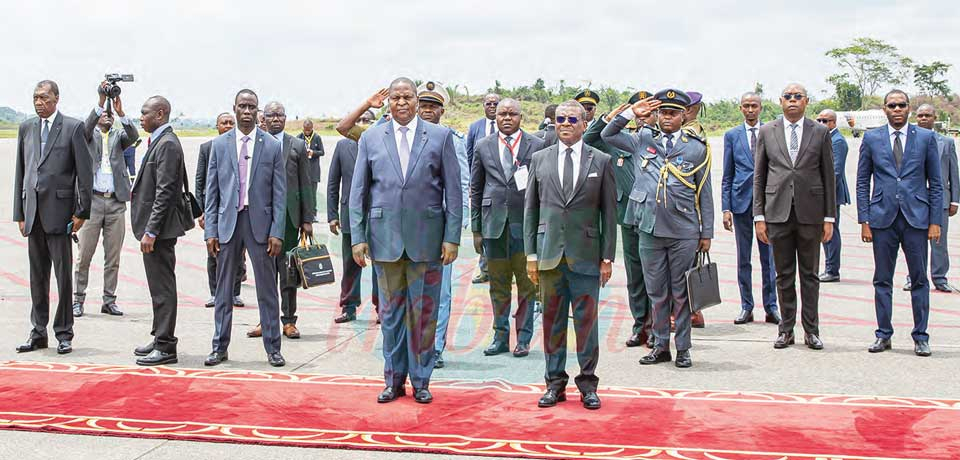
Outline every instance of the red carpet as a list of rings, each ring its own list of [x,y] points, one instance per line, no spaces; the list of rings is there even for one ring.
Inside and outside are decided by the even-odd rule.
[[[313,447],[328,447],[536,458],[753,459],[879,458],[944,459],[960,457],[960,401],[887,397],[692,391],[627,388],[602,388],[603,408],[597,412],[583,409],[575,393],[554,409],[538,409],[535,404],[543,388],[495,381],[437,381],[432,384],[435,402],[429,405],[416,404],[410,396],[383,406],[374,401],[383,385],[378,378],[218,370],[204,370],[0,361],[0,428],[100,435]]]

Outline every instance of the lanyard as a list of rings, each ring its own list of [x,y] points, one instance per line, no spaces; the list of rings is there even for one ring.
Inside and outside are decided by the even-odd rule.
[[[498,136],[500,143],[507,147],[510,152],[511,156],[514,160],[514,164],[518,165],[516,158],[515,150],[519,143],[522,135],[519,131],[516,138],[513,142],[512,145],[508,144],[502,135]]]

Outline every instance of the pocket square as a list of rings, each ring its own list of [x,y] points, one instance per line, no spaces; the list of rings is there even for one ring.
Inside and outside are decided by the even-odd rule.
[[[598,173],[596,172],[591,172],[593,173],[589,173],[587,177],[590,178],[598,177]]]

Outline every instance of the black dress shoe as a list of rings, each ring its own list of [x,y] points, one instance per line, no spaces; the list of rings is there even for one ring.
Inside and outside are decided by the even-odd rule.
[[[486,356],[492,356],[508,352],[510,351],[508,343],[500,341],[494,341],[489,347],[484,350],[483,354]]]
[[[548,389],[543,396],[539,399],[538,403],[538,407],[544,408],[549,407],[554,407],[558,402],[562,402],[566,401],[566,396],[565,391],[559,391],[552,389]]]
[[[754,322],[754,317],[752,311],[743,310],[742,309],[734,321],[734,324],[739,325],[750,323]]]
[[[486,283],[490,280],[488,274],[481,272],[474,276],[475,277],[471,280],[472,284],[479,284]]]
[[[523,343],[518,343],[512,353],[514,357],[524,357],[529,355],[529,351],[530,349],[529,344]]]
[[[766,313],[765,318],[765,322],[767,323],[779,325],[781,322],[781,317],[778,311],[774,310],[774,311]]]
[[[650,333],[646,342],[646,347],[652,350],[655,346],[655,337],[651,334]]]
[[[445,363],[443,359],[442,354],[441,352],[435,352],[435,360],[434,369],[438,369],[443,368],[445,367]]]
[[[18,346],[15,350],[19,353],[30,352],[35,350],[48,348],[48,340],[45,338],[30,338],[24,343]]]
[[[781,332],[776,340],[774,344],[774,349],[783,349],[790,345],[795,344],[795,335],[791,332]]]
[[[204,361],[204,366],[215,366],[220,364],[228,360],[228,355],[227,351],[220,352],[214,351],[208,355]]]
[[[820,282],[823,283],[837,282],[840,281],[840,276],[837,274],[832,274],[825,272],[818,276]]]
[[[168,364],[174,364],[178,362],[176,353],[166,353],[155,349],[146,356],[136,360],[136,364],[143,366],[152,366]]]
[[[934,286],[937,291],[944,292],[953,292],[953,289],[946,283],[938,283],[940,284],[935,284]]]
[[[150,354],[150,353],[154,351],[154,341],[146,345],[138,347],[133,351],[136,356],[146,356]]]
[[[601,408],[601,403],[600,399],[595,391],[590,391],[581,394],[580,399],[582,403],[584,408],[591,410],[596,410]]]
[[[431,403],[433,400],[432,394],[430,392],[427,388],[422,388],[420,389],[415,389],[414,394],[414,398],[417,403],[426,404]]]
[[[890,339],[877,338],[875,341],[867,350],[871,353],[877,353],[882,352],[886,350],[890,350],[892,347]]]
[[[79,302],[75,302],[72,306],[72,310],[74,318],[75,317],[82,317],[84,312],[83,305],[83,303]]]
[[[112,303],[107,305],[103,305],[101,309],[101,313],[113,316],[122,316],[123,312],[118,308],[116,304]]]
[[[912,291],[912,284],[910,281],[906,281],[904,285],[902,289],[904,290],[902,291]]]
[[[395,400],[400,397],[405,396],[405,389],[403,385],[398,387],[386,387],[380,394],[377,399],[377,403],[386,403],[391,402]]]
[[[215,305],[215,297],[210,297],[206,302],[204,305],[205,308],[213,308]]]
[[[64,340],[59,342],[57,349],[57,354],[67,354],[73,352],[72,344],[72,340]]]
[[[356,316],[355,314],[347,313],[342,313],[342,314],[336,317],[335,316],[334,322],[338,324],[340,324],[350,322],[356,320]]]
[[[647,355],[641,358],[638,362],[642,365],[649,365],[673,361],[672,360],[672,355],[669,348],[654,347],[652,351]]]
[[[236,307],[244,307],[245,305],[244,301],[239,296],[235,296],[233,300],[233,306]]]
[[[915,341],[915,353],[917,356],[926,357],[931,356],[931,350],[928,341]]]
[[[815,334],[806,334],[804,340],[805,345],[809,348],[815,350],[822,350],[824,346],[822,342],[819,337]]]
[[[676,368],[690,368],[692,365],[692,361],[691,356],[689,350],[684,350],[682,351],[678,351],[675,363]]]
[[[286,363],[283,357],[280,352],[274,352],[272,353],[268,353],[268,362],[271,366],[276,367],[283,367]]]
[[[636,347],[641,345],[645,342],[641,338],[639,333],[633,333],[628,339],[625,343],[627,347]]]

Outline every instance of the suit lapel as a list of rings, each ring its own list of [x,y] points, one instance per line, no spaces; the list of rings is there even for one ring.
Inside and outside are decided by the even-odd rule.
[[[399,159],[399,155],[393,128],[395,123],[391,121],[385,124],[383,135],[383,141],[388,152],[389,160],[394,166],[397,176],[401,179],[401,183],[405,182],[402,170]]]
[[[799,165],[806,152],[810,146],[813,133],[815,126],[815,122],[806,118],[802,119],[803,127],[803,133],[800,141],[799,148],[795,164],[794,166]]]
[[[44,146],[42,154],[39,161],[38,166],[44,162],[49,155],[53,145],[57,140],[62,129],[63,119],[63,114],[58,113],[51,126],[47,142]],[[40,120],[40,129],[42,132],[42,120]]]
[[[418,117],[417,122],[417,130],[412,141],[410,156],[406,173],[406,177],[404,179],[404,184],[411,175],[416,166],[423,148],[427,141],[426,122]]]
[[[791,161],[784,131],[784,124],[782,118],[772,122],[775,141],[780,151],[786,162],[793,167],[793,162]]]
[[[548,175],[556,190],[557,195],[563,199],[565,199],[562,189],[561,181],[560,180],[558,167],[559,157],[559,150],[562,143],[559,142],[550,148],[554,152],[547,155],[548,165]]]
[[[158,136],[155,141],[150,141],[150,145],[145,153],[141,165],[140,170],[142,173],[143,165],[149,161],[153,151],[164,136],[171,128],[168,128],[161,132]],[[135,181],[133,185],[134,190],[140,182],[143,175],[141,172],[136,175]]]
[[[509,184],[509,179],[506,174],[506,172],[503,168],[501,157],[501,151],[502,147],[499,138],[493,149],[487,148],[486,151],[490,161],[494,164],[495,168],[494,169],[499,173],[502,180],[504,184]]]
[[[253,165],[248,164],[248,167],[251,168],[249,178],[257,177],[258,166],[260,163],[260,155],[263,150],[264,140],[264,136],[269,134],[265,133],[258,128],[256,131],[256,135],[254,140],[253,153],[251,160],[253,160]]]
[[[907,133],[907,138],[904,150],[901,167],[899,168],[898,172],[904,170],[909,160],[914,156],[913,154],[916,147],[916,138],[917,134],[915,125],[908,124],[905,130]]]
[[[568,205],[572,199],[577,195],[584,184],[585,180],[589,173],[589,166],[591,165],[593,157],[593,150],[585,144],[582,144],[582,149],[580,157],[580,165],[578,177],[572,194],[569,198],[568,196],[566,202]]]

